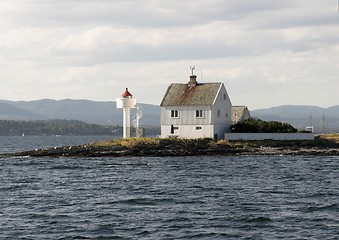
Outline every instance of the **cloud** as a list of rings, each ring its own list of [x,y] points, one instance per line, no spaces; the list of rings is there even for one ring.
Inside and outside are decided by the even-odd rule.
[[[61,98],[84,98],[102,100],[111,100],[118,96],[127,85],[141,101],[158,104],[167,86],[172,82],[187,82],[190,65],[197,65],[197,72],[202,71],[201,81],[221,81],[226,83],[233,103],[248,104],[252,109],[262,106],[292,103],[312,102],[327,105],[336,105],[339,99],[333,89],[337,89],[339,32],[337,7],[335,2],[314,0],[289,0],[283,1],[261,0],[190,0],[186,1],[140,0],[15,0],[11,1],[0,1],[0,79],[2,86],[2,98],[14,99]]]

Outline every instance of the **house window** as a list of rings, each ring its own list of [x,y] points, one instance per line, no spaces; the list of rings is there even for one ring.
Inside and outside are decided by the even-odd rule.
[[[225,118],[228,118],[228,113],[225,113]]]
[[[202,127],[198,126],[196,128],[197,132],[198,130],[202,130]]]
[[[204,117],[204,113],[203,110],[196,110],[196,118],[203,118]]]
[[[226,100],[226,94],[224,94],[224,100]]]
[[[179,118],[179,111],[177,110],[171,110],[171,118]]]
[[[220,110],[217,110],[217,117],[220,118]]]

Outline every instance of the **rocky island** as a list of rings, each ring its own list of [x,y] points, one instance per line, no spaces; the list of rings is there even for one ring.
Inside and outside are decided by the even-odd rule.
[[[13,153],[1,154],[0,157],[19,157],[23,156],[38,157],[118,157],[147,156],[151,157],[172,156],[225,155],[223,156],[242,155],[312,155],[339,156],[339,134],[317,135],[314,141],[274,141],[270,140],[260,141],[233,141],[221,140],[217,141],[207,138],[198,139],[152,138],[136,138],[120,139],[90,143],[81,145],[55,147],[44,149],[37,149],[28,151]]]

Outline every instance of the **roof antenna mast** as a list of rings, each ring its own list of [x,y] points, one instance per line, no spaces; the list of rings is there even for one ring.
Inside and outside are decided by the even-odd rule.
[[[195,75],[194,74],[195,66],[190,66],[191,72],[191,76]]]

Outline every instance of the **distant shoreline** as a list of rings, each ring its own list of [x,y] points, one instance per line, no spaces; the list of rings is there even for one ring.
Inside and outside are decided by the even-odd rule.
[[[34,157],[136,157],[140,156],[144,157],[187,156],[226,156],[249,155],[307,155],[330,156],[339,156],[339,144],[336,137],[335,139],[317,137],[315,141],[272,141],[268,140],[264,141],[236,141],[229,142],[224,140],[216,141],[209,139],[168,139],[146,138],[117,139],[73,146],[66,146],[41,149],[12,153],[0,154],[0,157],[21,157],[25,156]]]

